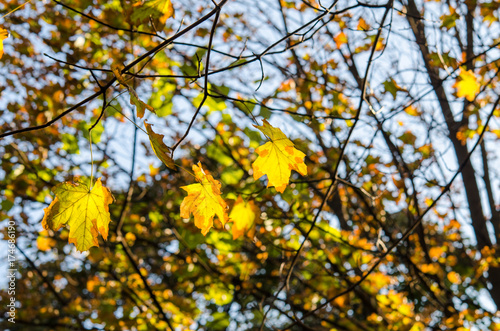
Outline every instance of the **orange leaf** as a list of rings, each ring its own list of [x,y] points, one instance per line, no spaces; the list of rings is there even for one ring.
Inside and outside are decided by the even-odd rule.
[[[3,49],[3,40],[7,38],[8,38],[9,34],[8,31],[2,28],[0,28],[0,58],[2,58],[4,52]]]
[[[189,218],[192,213],[194,217],[195,226],[201,229],[204,236],[213,226],[213,219],[216,214],[224,227],[228,220],[227,209],[227,205],[221,197],[221,186],[220,182],[216,180],[205,170],[204,171],[200,162],[192,167],[198,183],[180,187],[189,194],[181,203],[180,214],[182,218]]]
[[[51,249],[51,248],[55,246],[56,242],[54,239],[50,238],[47,230],[44,230],[40,232],[36,242],[37,242],[37,246],[40,251],[47,251]]]
[[[455,284],[459,284],[461,282],[460,275],[456,272],[452,271],[447,274],[447,278],[451,283]]]
[[[337,36],[334,37],[334,40],[336,44],[337,48],[340,48],[342,45],[347,43],[347,36],[344,32],[340,32]]]

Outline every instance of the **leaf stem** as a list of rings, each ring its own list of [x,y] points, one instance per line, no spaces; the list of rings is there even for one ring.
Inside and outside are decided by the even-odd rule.
[[[89,193],[92,188],[93,184],[93,172],[94,162],[93,157],[92,140],[92,127],[89,131],[89,142],[90,148],[91,166],[91,173],[90,178]]]

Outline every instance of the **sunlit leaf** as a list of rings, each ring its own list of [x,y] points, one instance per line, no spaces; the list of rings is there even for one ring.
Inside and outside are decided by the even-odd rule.
[[[447,278],[451,283],[455,284],[459,284],[461,282],[460,277],[460,275],[456,272],[452,271],[447,274]]]
[[[272,126],[264,118],[263,126],[254,126],[258,129],[270,139],[270,141],[257,148],[256,152],[259,156],[253,164],[253,176],[255,180],[267,174],[268,182],[267,187],[274,186],[278,192],[283,192],[288,184],[292,169],[303,175],[307,175],[307,168],[303,160],[306,155],[295,148],[293,142],[289,140],[281,130]]]
[[[234,240],[246,234],[248,238],[253,239],[255,232],[255,224],[256,220],[260,217],[260,211],[253,201],[245,202],[240,195],[234,205],[229,215],[229,222],[233,222],[232,230],[233,238]]]
[[[480,90],[480,85],[477,80],[477,79],[472,70],[467,70],[467,71],[462,68],[460,68],[459,80],[452,86],[457,89],[457,96],[461,98],[461,97],[465,97],[469,101],[473,101]]]
[[[174,16],[174,10],[171,0],[146,0],[145,2],[136,2],[141,5],[136,8],[133,13],[131,17],[134,22],[138,24],[147,22],[150,17],[153,18],[159,19],[161,23],[165,23],[168,18]]]
[[[44,230],[40,232],[38,237],[36,241],[38,249],[41,251],[47,251],[51,249],[51,248],[55,246],[56,242],[54,239],[50,238],[47,230]]]
[[[213,225],[213,219],[216,214],[223,226],[228,222],[227,205],[221,197],[221,186],[220,182],[214,179],[207,171],[203,169],[201,163],[192,167],[198,183],[180,187],[189,194],[182,202],[180,210],[182,218],[189,218],[192,213],[195,221],[195,226],[201,229],[205,236]]]
[[[108,234],[108,226],[110,221],[110,217],[108,205],[114,201],[113,197],[109,189],[103,186],[99,177],[91,191],[88,186],[82,183],[75,184],[67,182],[57,185],[53,190],[56,197],[46,209],[42,224],[45,229],[51,229],[56,231],[64,225],[68,225],[70,229],[69,236],[69,242],[74,243],[79,251],[85,251],[94,246],[98,246],[97,238],[99,233],[106,241]]]
[[[150,106],[141,100],[139,98],[135,90],[131,88],[129,88],[130,98],[130,104],[131,104],[136,106],[137,116],[140,118],[144,117],[145,113],[145,109],[147,109],[152,112],[154,113],[155,112],[154,108]]]
[[[2,28],[0,28],[0,58],[2,58],[4,52],[3,47],[3,40],[7,38],[8,38],[9,34],[8,31]]]
[[[334,37],[334,40],[336,44],[337,48],[339,48],[343,45],[347,43],[347,36],[344,32],[340,32],[339,34]]]

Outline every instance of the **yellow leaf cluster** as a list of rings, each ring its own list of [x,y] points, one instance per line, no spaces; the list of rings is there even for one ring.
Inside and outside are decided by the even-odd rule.
[[[69,243],[74,243],[79,251],[85,251],[94,246],[99,246],[97,238],[99,233],[106,241],[108,234],[108,230],[110,217],[108,205],[115,201],[110,191],[102,185],[100,177],[94,186],[91,190],[88,186],[82,183],[76,184],[65,182],[58,185],[53,189],[56,197],[48,207],[44,209],[45,214],[42,223],[45,230],[51,229],[56,231],[64,225],[69,226]]]
[[[213,226],[213,219],[216,214],[223,226],[228,222],[227,208],[227,204],[221,197],[221,186],[220,182],[214,179],[207,171],[203,169],[201,163],[197,165],[193,165],[192,169],[198,183],[180,187],[188,193],[188,194],[181,203],[180,214],[182,218],[189,218],[192,213],[194,217],[195,226],[201,229],[204,236]]]
[[[267,174],[268,182],[267,187],[274,186],[278,192],[283,193],[288,184],[292,169],[305,176],[307,173],[307,168],[303,160],[306,155],[295,148],[293,142],[289,140],[281,130],[272,126],[264,119],[263,126],[254,126],[270,139],[270,141],[257,148],[256,152],[259,156],[253,164],[253,176],[255,180]]]

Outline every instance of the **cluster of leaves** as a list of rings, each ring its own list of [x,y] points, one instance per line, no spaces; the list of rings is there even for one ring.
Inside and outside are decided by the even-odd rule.
[[[83,184],[75,185],[68,183],[64,183],[57,186],[53,190],[56,197],[46,209],[42,224],[45,229],[59,230],[62,225],[69,225],[70,229],[69,243],[74,242],[78,251],[85,251],[94,246],[98,246],[97,236],[99,232],[106,240],[110,219],[108,206],[113,200],[112,196],[108,189],[102,186],[99,178],[96,184],[92,189]],[[307,175],[307,168],[304,163],[305,154],[294,148],[294,144],[283,134],[281,130],[272,126],[264,119],[264,126],[255,126],[271,140],[256,150],[259,156],[253,164],[253,173],[256,180],[265,175],[268,177],[268,186],[276,186],[276,190],[282,193],[288,184],[292,169],[296,170],[303,175]],[[227,204],[221,197],[221,184],[205,171],[200,163],[192,167],[196,179],[199,183],[181,187],[189,194],[183,201],[180,207],[181,217],[188,218],[193,214],[196,225],[205,236],[213,225],[213,219],[216,214],[224,227],[228,219]],[[244,232],[254,233],[254,219],[258,216],[253,201],[244,202],[240,196],[232,212],[235,216],[231,219],[235,224],[233,230],[233,237],[237,238]],[[144,122],[155,154],[170,168],[174,168],[175,164],[172,158],[168,155],[169,147],[164,144],[162,135],[155,134],[149,124]],[[138,117],[142,118],[144,109],[134,101],[137,107]],[[138,100],[135,92],[131,94],[131,99]]]
[[[215,2],[152,0],[130,2],[81,0],[27,3],[16,1],[0,2],[2,12],[9,13],[0,24],[0,41],[6,50],[0,61],[0,128],[1,224],[16,222],[19,263],[16,296],[19,305],[15,328],[35,330],[100,329],[111,330],[220,329],[362,330],[499,329],[499,270],[500,215],[497,206],[499,176],[493,167],[498,139],[498,51],[500,26],[496,2],[456,4],[443,1],[403,2],[314,1]],[[1,328],[14,328],[2,314]]]

